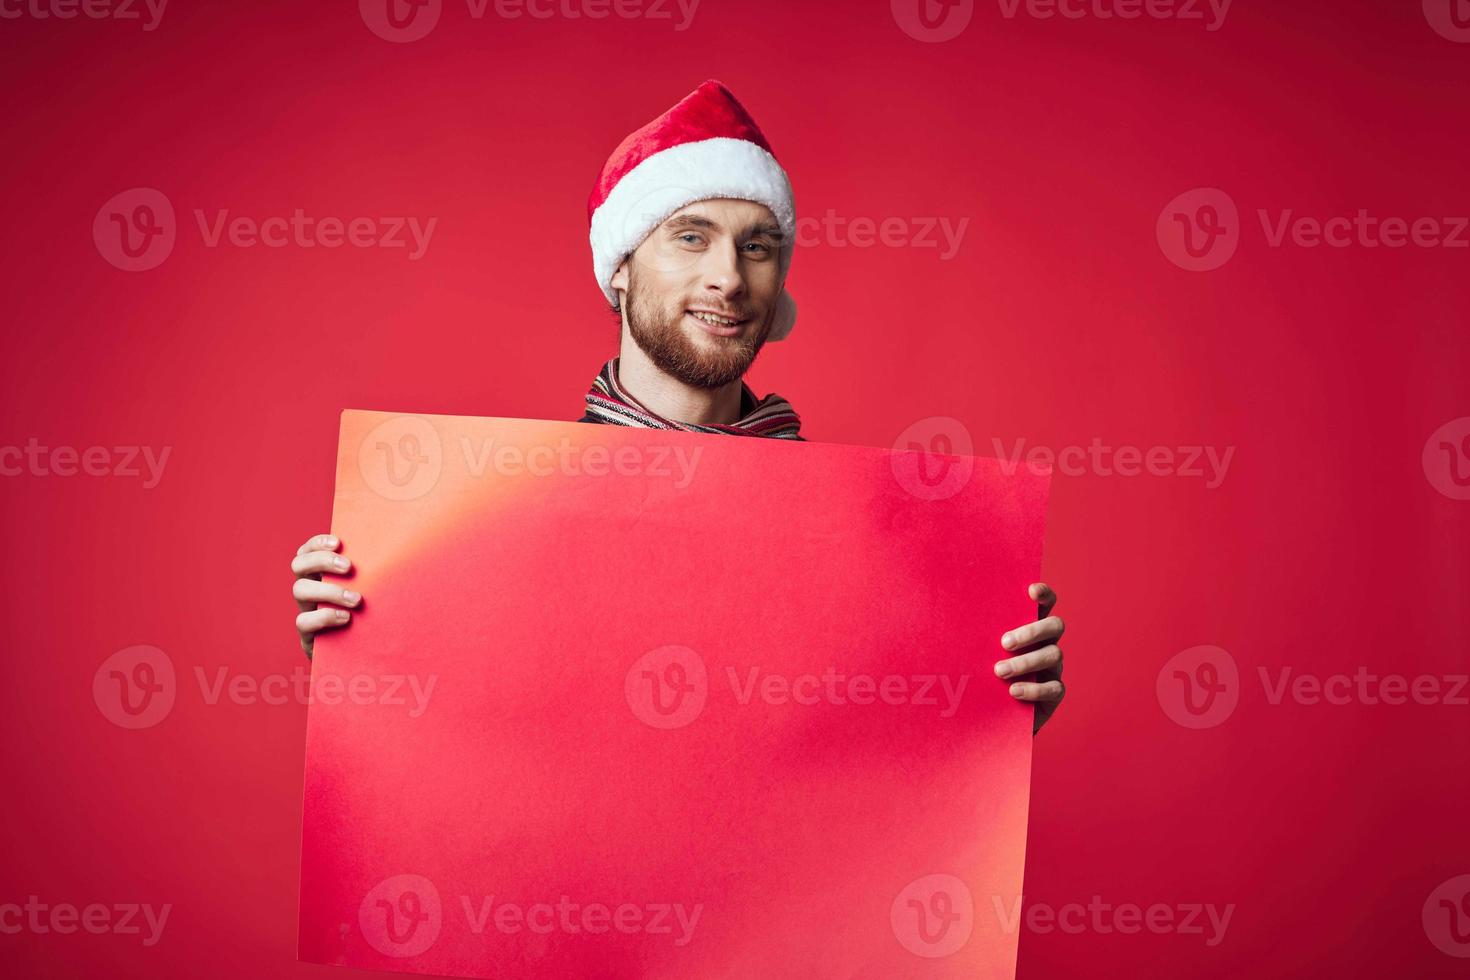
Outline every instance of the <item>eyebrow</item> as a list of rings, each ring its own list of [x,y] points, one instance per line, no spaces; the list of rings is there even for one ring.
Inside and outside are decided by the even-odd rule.
[[[664,224],[665,228],[672,231],[684,228],[696,228],[715,231],[722,231],[721,226],[716,222],[708,218],[694,214],[681,214],[668,219]],[[763,222],[750,230],[751,235],[763,235],[781,241],[785,237],[779,226],[768,222]]]

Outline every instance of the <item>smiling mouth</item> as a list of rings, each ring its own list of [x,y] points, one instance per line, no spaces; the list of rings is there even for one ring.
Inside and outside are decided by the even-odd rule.
[[[686,314],[696,321],[704,330],[718,336],[732,336],[739,333],[748,320],[730,317],[702,310],[686,310]]]

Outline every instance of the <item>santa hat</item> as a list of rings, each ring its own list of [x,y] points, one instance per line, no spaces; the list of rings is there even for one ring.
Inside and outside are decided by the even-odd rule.
[[[772,212],[785,236],[778,258],[783,282],[790,265],[795,241],[794,203],[790,183],[757,124],[723,84],[710,79],[668,111],[624,139],[604,165],[588,201],[590,239],[597,281],[609,301],[616,306],[619,297],[610,282],[619,266],[655,228],[675,212],[696,201],[725,198],[762,203]],[[795,324],[796,304],[783,288],[769,339],[782,340]]]

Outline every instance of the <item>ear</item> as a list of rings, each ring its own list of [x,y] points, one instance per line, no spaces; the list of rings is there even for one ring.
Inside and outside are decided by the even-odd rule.
[[[617,291],[625,292],[629,289],[628,276],[628,259],[625,258],[619,265],[609,283],[611,288]]]

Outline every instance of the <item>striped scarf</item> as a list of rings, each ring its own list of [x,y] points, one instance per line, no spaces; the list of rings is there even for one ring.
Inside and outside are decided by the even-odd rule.
[[[763,437],[805,441],[799,434],[800,419],[785,398],[773,393],[757,401],[753,393],[742,380],[741,387],[741,418],[732,424],[695,424],[664,419],[648,409],[619,384],[617,377],[618,358],[614,357],[605,364],[586,395],[586,415],[590,421],[625,426]]]

